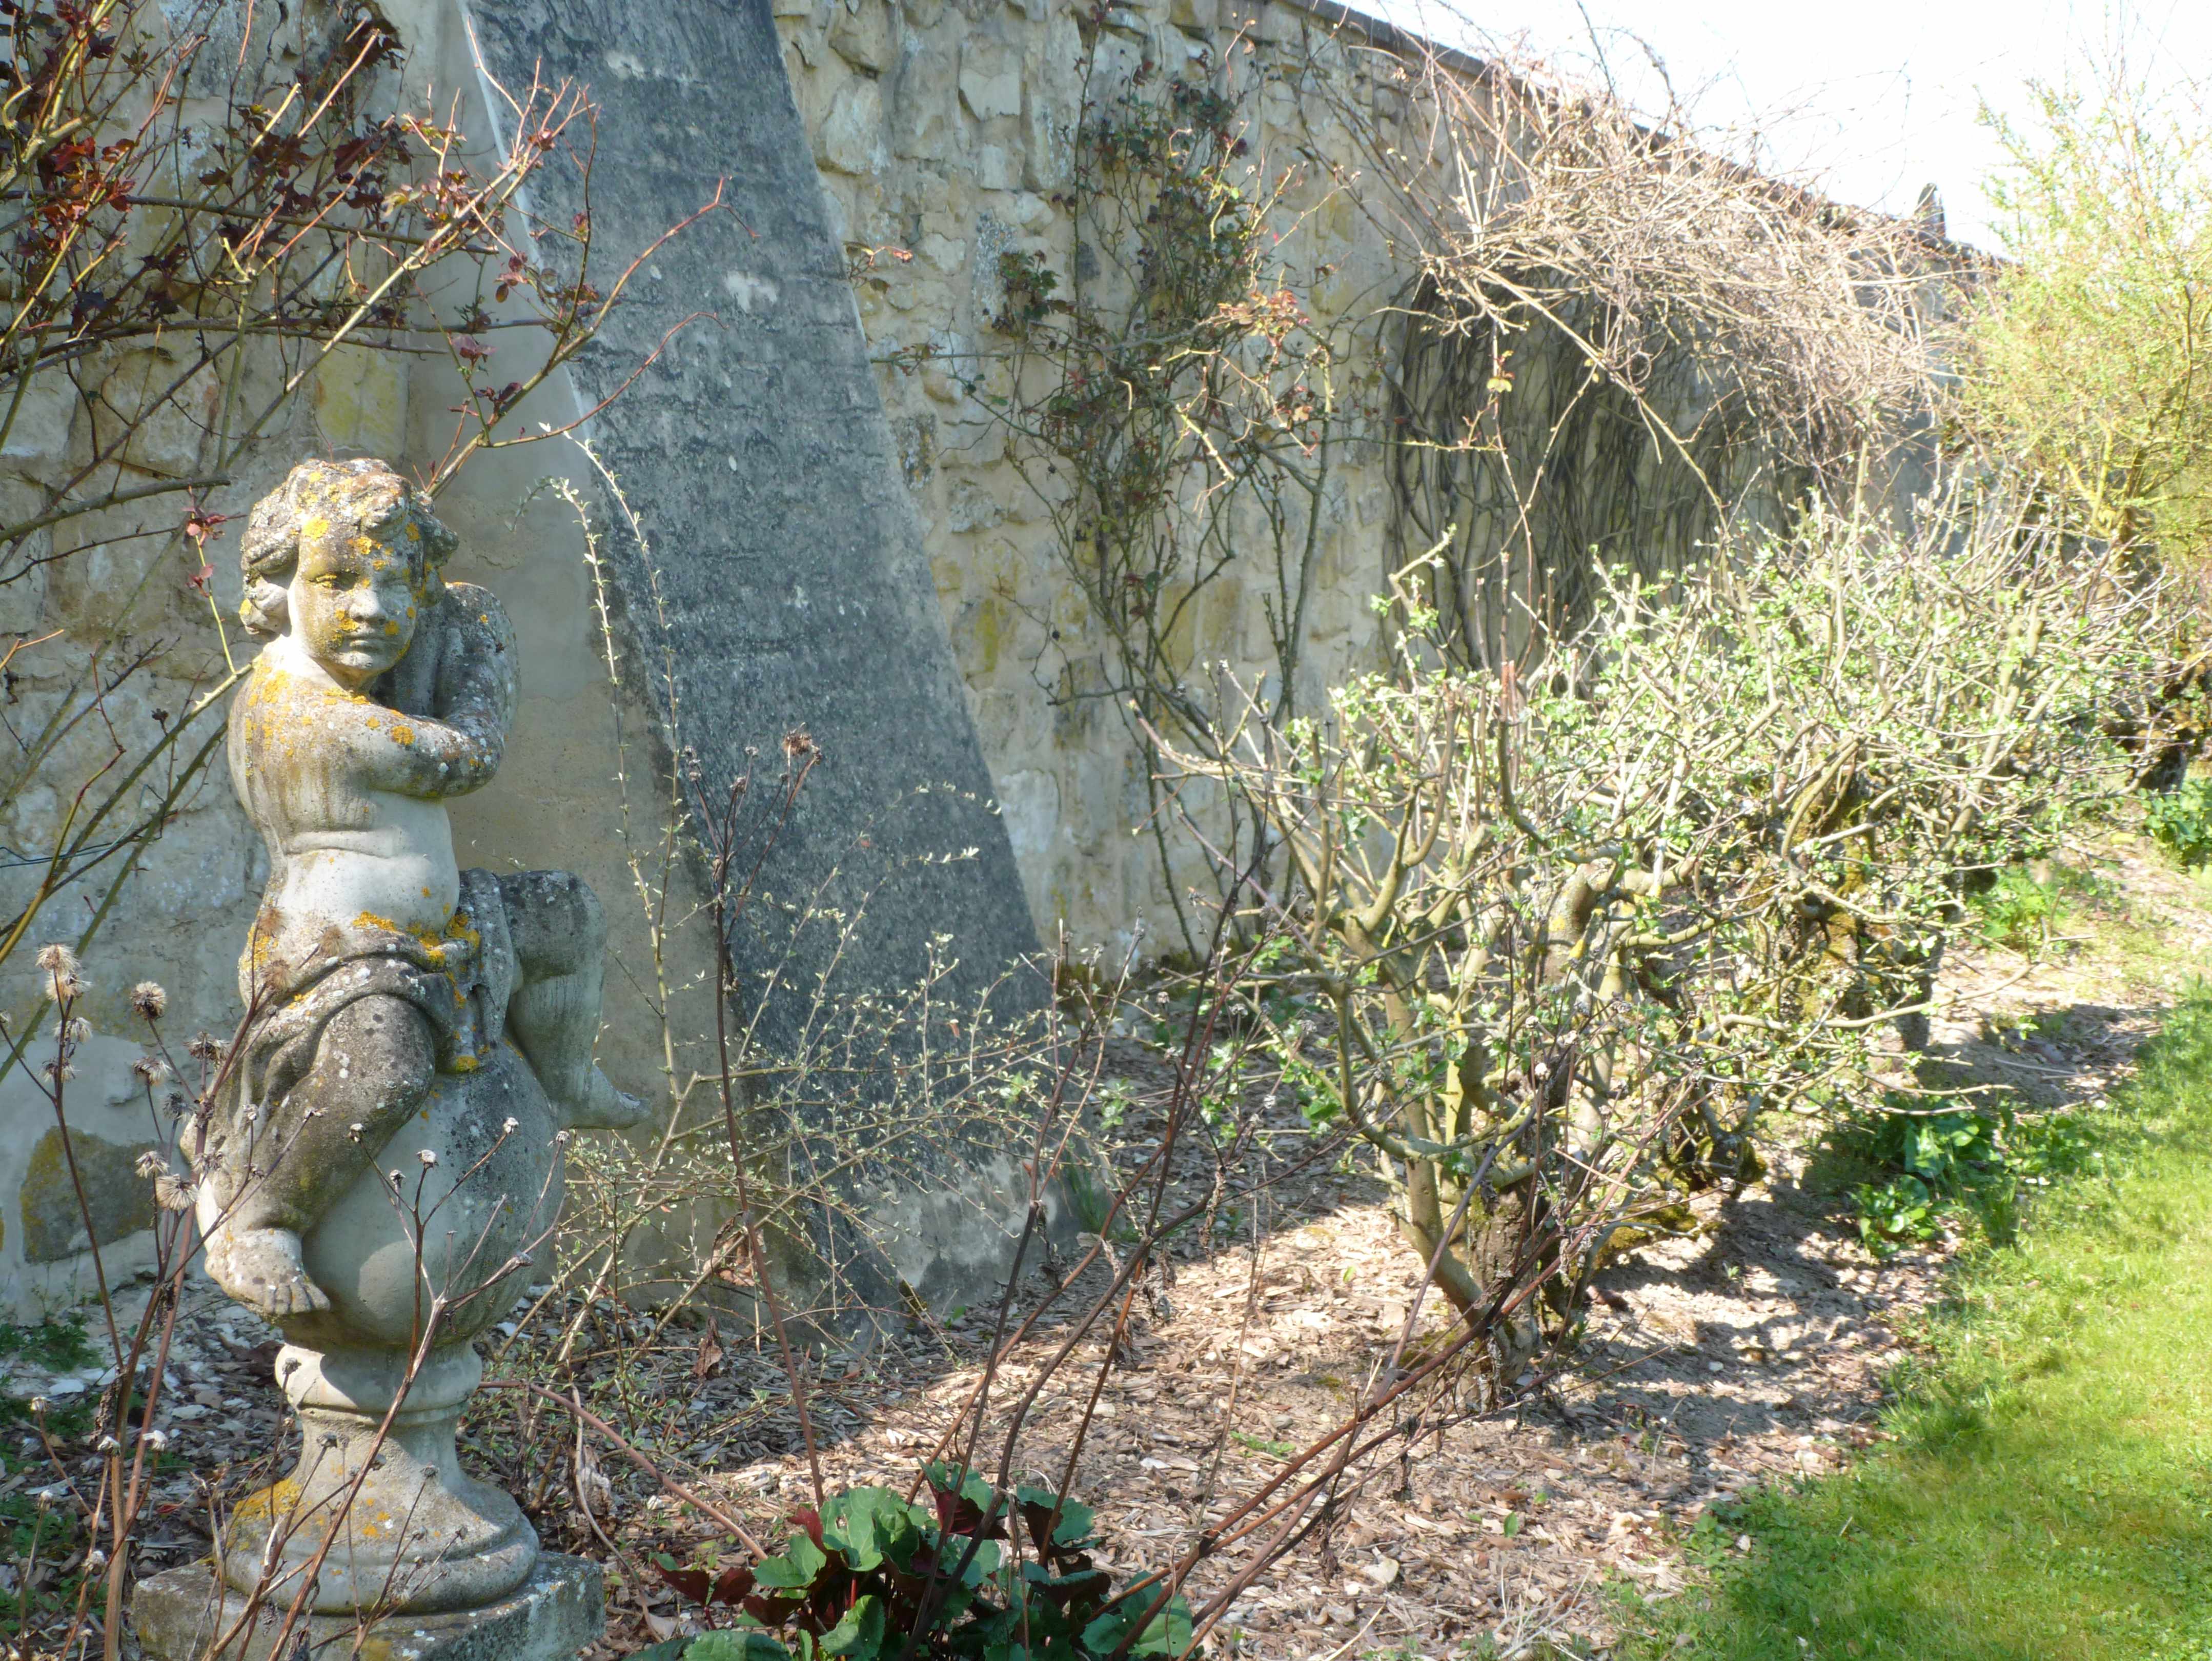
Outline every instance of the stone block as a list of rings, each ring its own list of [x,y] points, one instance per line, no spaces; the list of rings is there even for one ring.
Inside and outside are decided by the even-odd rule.
[[[986,677],[996,672],[1001,655],[1015,646],[1021,619],[1010,603],[995,593],[984,597],[969,608],[970,660],[977,672]]]
[[[406,375],[402,362],[393,355],[343,344],[325,356],[315,368],[312,386],[312,404],[316,426],[331,453],[388,455],[400,453],[406,439]]]
[[[1073,18],[1063,15],[1048,23],[1024,64],[1025,96],[1022,106],[1024,183],[1033,192],[1052,192],[1064,187],[1073,176],[1075,137],[1082,100],[1084,49],[1080,33]]]
[[[1285,0],[1261,0],[1252,9],[1253,37],[1264,45],[1283,45],[1297,39],[1304,27],[1304,15],[1293,4],[1285,3]]]
[[[188,566],[174,551],[177,529],[185,516],[184,497],[163,495],[85,513],[53,526],[57,558],[47,568],[46,583],[52,618],[82,639],[118,630],[134,632],[167,624],[204,627],[208,615],[204,599],[185,588]],[[152,569],[167,562],[168,571]]]
[[[972,469],[994,465],[1006,458],[1007,430],[1006,425],[994,412],[971,399],[967,402],[957,414],[941,426],[940,453],[948,464]]]
[[[958,82],[960,96],[972,114],[982,120],[1019,115],[1023,108],[1023,79],[1020,57],[1009,44],[987,37],[974,37],[962,44]]]
[[[34,374],[0,441],[0,469],[41,477],[65,465],[69,436],[77,406],[76,389],[67,378],[56,370]],[[0,404],[0,421],[7,418],[6,406]]]
[[[29,633],[36,630],[43,616],[48,571],[46,558],[51,549],[50,531],[33,532],[0,555],[0,635]],[[45,497],[33,488],[21,481],[0,477],[0,524],[14,523],[41,515]]]
[[[931,399],[942,403],[957,404],[967,396],[968,386],[975,371],[975,356],[966,338],[951,330],[933,330],[929,337],[931,353],[923,364],[921,376],[923,391]]]
[[[817,138],[817,154],[823,165],[841,173],[859,175],[878,173],[886,163],[881,95],[878,82],[858,77],[838,89]]]
[[[114,1142],[86,1130],[71,1130],[65,1141],[57,1125],[31,1148],[31,1160],[16,1197],[22,1219],[23,1262],[58,1262],[95,1245],[106,1245],[152,1226],[156,1215],[151,1177],[139,1177],[139,1156],[162,1153],[154,1141]],[[84,1203],[76,1203],[79,1183],[84,1186]],[[91,1234],[86,1234],[86,1216],[91,1216]]]
[[[847,62],[873,75],[881,75],[891,67],[896,59],[895,15],[886,0],[854,0],[854,3],[833,4],[829,39],[832,49]]]
[[[957,64],[954,48],[949,41],[932,40],[916,45],[909,36],[908,47],[893,79],[889,119],[893,152],[902,158],[937,160],[951,151],[957,114]]]
[[[902,472],[910,490],[918,492],[926,488],[935,472],[936,420],[934,415],[926,413],[893,422],[893,430],[898,450]]]
[[[988,326],[1002,315],[1007,302],[1000,261],[1003,255],[1016,250],[1019,240],[1012,226],[990,210],[979,215],[975,228],[972,272],[974,315],[979,326]]]
[[[966,250],[962,243],[939,233],[933,232],[921,238],[914,251],[919,258],[939,271],[950,272],[958,270],[965,259]]]
[[[956,533],[970,533],[996,528],[1006,518],[1004,508],[983,488],[970,479],[961,479],[948,490],[946,528]],[[1012,559],[1001,559],[1000,564],[1014,564]],[[1002,543],[996,547],[1007,547]]]
[[[180,380],[181,361],[164,349],[125,354],[103,378],[95,410],[102,412],[97,440],[103,448],[113,444],[125,423],[133,429],[122,453],[131,463],[157,476],[187,476],[198,471],[202,452],[216,420],[216,405],[223,387],[220,377],[207,368]]]
[[[1015,158],[1003,146],[984,145],[976,149],[975,165],[976,183],[983,189],[996,192],[1006,192],[1015,190],[1020,183],[1020,169]]]
[[[382,1661],[568,1661],[599,1638],[605,1627],[604,1572],[596,1563],[556,1554],[541,1553],[531,1579],[515,1593],[483,1609],[396,1617],[372,1625],[357,1653]],[[216,1581],[210,1560],[204,1560],[141,1580],[132,1593],[129,1615],[142,1652],[152,1661],[200,1661],[218,1634],[227,1631],[245,1615],[245,1598]],[[307,1618],[296,1625],[289,1641],[312,1656],[356,1653],[356,1616],[326,1615]],[[260,1610],[245,1636],[223,1651],[228,1661],[269,1661],[283,1619],[281,1609]]]
[[[999,800],[1010,843],[1026,875],[1040,872],[1059,831],[1061,820],[1060,783],[1051,772],[1038,768],[1009,773],[1000,787]]]

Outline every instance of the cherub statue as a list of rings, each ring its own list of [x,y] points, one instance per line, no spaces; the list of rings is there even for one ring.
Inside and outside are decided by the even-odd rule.
[[[441,578],[457,540],[406,481],[381,461],[304,462],[253,509],[241,545],[246,627],[268,639],[229,715],[228,753],[235,790],[266,841],[271,870],[239,974],[249,1014],[226,1092],[197,1156],[209,1272],[234,1298],[277,1322],[331,1306],[302,1264],[301,1235],[374,1164],[392,1134],[424,1104],[438,1074],[468,1074],[502,1041],[520,1052],[565,1125],[613,1127],[637,1122],[644,1105],[615,1089],[592,1062],[600,1009],[605,922],[590,887],[568,873],[459,871],[445,800],[489,782],[500,764],[516,698],[514,637],[499,602],[485,589]]]

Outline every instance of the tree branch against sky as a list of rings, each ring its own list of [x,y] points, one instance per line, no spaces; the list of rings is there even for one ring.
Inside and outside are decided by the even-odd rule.
[[[1607,72],[1632,106],[1656,112],[1676,101],[1694,108],[1702,125],[1739,137],[1744,149],[1770,170],[1813,176],[1831,196],[1900,214],[1912,210],[1924,185],[1937,186],[1954,237],[1995,248],[1996,213],[1983,192],[1983,180],[2006,160],[2002,144],[1980,118],[1983,103],[2015,121],[2033,114],[2030,79],[2051,80],[2085,55],[2124,60],[2132,74],[2155,86],[2212,70],[2212,6],[2197,0],[2146,0],[2126,7],[2091,0],[1869,0],[1849,6],[1777,6],[1769,0],[1515,0],[1510,6],[1474,8],[1464,0],[1359,0],[1360,8],[1438,40],[1480,52],[1486,42],[1516,42],[1575,76]]]

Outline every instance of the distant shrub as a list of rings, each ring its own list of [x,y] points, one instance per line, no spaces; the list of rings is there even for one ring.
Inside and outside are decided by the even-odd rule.
[[[1905,1244],[1933,1238],[1948,1218],[1966,1210],[1989,1218],[2008,1213],[2014,1179],[2007,1162],[2003,1135],[2012,1121],[2009,1111],[1971,1109],[1938,1113],[1893,1112],[1878,1120],[1868,1133],[1863,1151],[1893,1173],[1882,1180],[1861,1184],[1855,1193],[1862,1241],[1879,1256]]]
[[[2147,828],[2153,837],[2185,868],[2195,869],[2212,860],[2212,777],[2193,776],[2186,778],[2177,790],[2153,798],[2147,816]]]

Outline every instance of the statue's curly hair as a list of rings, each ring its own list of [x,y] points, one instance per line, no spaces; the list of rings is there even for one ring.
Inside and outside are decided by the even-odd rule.
[[[363,459],[340,461],[307,460],[294,467],[277,489],[253,506],[240,546],[245,590],[240,617],[246,628],[258,636],[274,636],[287,629],[288,586],[298,563],[301,537],[308,520],[319,518],[351,526],[359,532],[380,531],[398,522],[411,526],[416,534],[405,540],[425,576],[442,566],[458,545],[458,538],[436,518],[427,499],[384,460]]]

